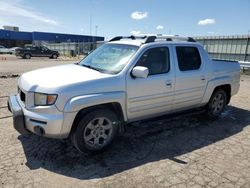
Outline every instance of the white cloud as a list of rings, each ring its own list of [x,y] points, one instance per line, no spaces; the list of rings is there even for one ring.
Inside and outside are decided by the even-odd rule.
[[[159,25],[155,28],[158,30],[161,30],[165,28],[163,27],[165,26]]]
[[[207,18],[209,19],[200,20],[198,23],[198,25],[211,25],[216,23],[215,19],[211,19]]]
[[[208,31],[207,34],[214,35],[215,35],[215,32],[211,31]]]
[[[134,31],[134,30],[130,32],[132,36],[133,35],[138,35],[142,32],[140,31]]]
[[[148,17],[148,13],[146,12],[141,12],[135,11],[137,12],[133,12],[131,15],[131,18],[137,20],[139,20],[144,19]]]
[[[13,16],[17,18],[20,17],[24,17],[38,22],[43,23],[50,25],[58,25],[58,23],[54,20],[44,16],[40,14],[36,11],[36,12],[20,6],[19,4],[15,3],[10,3],[6,1],[0,1],[0,17],[4,18],[11,17],[9,16],[13,17]]]

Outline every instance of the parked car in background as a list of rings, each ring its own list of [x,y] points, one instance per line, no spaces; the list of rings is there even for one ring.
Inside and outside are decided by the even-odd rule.
[[[15,54],[16,50],[19,49],[23,49],[20,47],[11,47],[13,48],[9,48],[9,51],[11,54]]]
[[[26,46],[22,49],[16,49],[16,56],[19,56],[26,59],[30,59],[32,57],[47,57],[55,59],[57,59],[59,55],[59,52],[57,51],[51,50],[46,47],[42,46]]]
[[[2,45],[0,45],[0,54],[10,54],[11,53],[9,49]]]
[[[230,101],[231,97],[238,92],[240,84],[240,66],[238,62],[213,60],[209,58],[208,54],[201,45],[191,38],[184,38],[173,36],[150,36],[138,37],[133,36],[129,37],[116,37],[95,50],[78,63],[36,70],[23,74],[18,81],[18,95],[8,97],[8,103],[9,109],[13,114],[15,129],[22,134],[29,134],[33,133],[42,136],[54,138],[65,138],[70,137],[75,147],[81,151],[96,152],[104,149],[113,141],[117,134],[123,130],[123,126],[128,123],[199,107],[205,108],[209,116],[213,118],[220,116],[226,106]]]

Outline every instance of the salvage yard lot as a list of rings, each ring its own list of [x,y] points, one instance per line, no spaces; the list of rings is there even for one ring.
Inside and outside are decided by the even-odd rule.
[[[36,58],[29,60],[17,59],[13,57],[6,60],[0,60],[0,187],[120,187],[216,187],[250,187],[250,77],[245,75],[241,76],[241,85],[240,92],[232,98],[230,104],[218,120],[211,120],[203,112],[193,111],[175,116],[165,116],[146,122],[137,123],[128,126],[126,133],[117,140],[107,152],[93,156],[87,156],[79,153],[68,140],[56,140],[39,137],[35,135],[27,136],[21,136],[14,130],[11,116],[6,107],[7,96],[16,93],[17,76],[24,72],[43,67],[70,63],[74,61],[67,61]]]

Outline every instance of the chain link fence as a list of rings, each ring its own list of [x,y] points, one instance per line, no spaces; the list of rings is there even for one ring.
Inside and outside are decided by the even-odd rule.
[[[196,41],[197,41],[203,45],[204,47],[208,52],[211,58],[218,59],[230,60],[243,61],[250,62],[250,35],[234,35],[232,36],[212,36],[198,37],[194,37]]]
[[[92,51],[100,46],[105,43],[104,41],[100,42],[82,42],[76,41],[78,42],[72,42],[54,43],[50,43],[42,42],[41,45],[44,46],[45,46],[51,50],[55,50],[59,52],[61,55],[75,57],[73,56],[81,55],[85,55]]]

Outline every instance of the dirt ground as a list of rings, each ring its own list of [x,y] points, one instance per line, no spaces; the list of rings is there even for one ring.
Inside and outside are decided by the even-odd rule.
[[[64,61],[36,58],[29,60],[24,60],[13,58],[5,61],[0,59],[0,187],[101,187],[175,187],[250,187],[250,76],[242,75],[240,92],[233,97],[229,105],[219,119],[215,120],[209,119],[204,112],[194,111],[173,116],[163,116],[150,121],[137,123],[128,126],[125,134],[117,139],[110,149],[101,154],[93,156],[87,156],[78,152],[68,140],[58,140],[43,138],[35,135],[27,136],[19,135],[14,129],[11,115],[8,111],[6,106],[7,96],[16,93],[17,76],[27,71],[43,67],[61,64],[72,63],[72,61]]]

